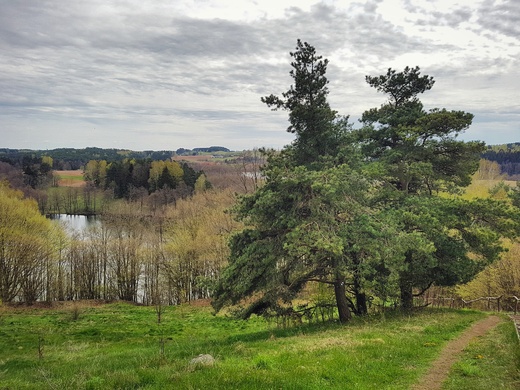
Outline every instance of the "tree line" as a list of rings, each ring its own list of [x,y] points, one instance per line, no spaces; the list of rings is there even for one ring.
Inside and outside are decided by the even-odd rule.
[[[97,188],[112,189],[115,197],[128,199],[150,194],[162,189],[176,190],[176,197],[185,197],[191,195],[196,188],[203,189],[209,189],[211,185],[202,171],[197,172],[185,162],[168,161],[134,160],[124,159],[126,160],[107,163],[105,160],[90,160],[84,167],[84,178],[87,184]]]
[[[23,165],[24,160],[30,159],[35,160],[40,160],[44,157],[48,157],[52,159],[53,163],[51,168],[57,170],[73,170],[82,169],[85,164],[91,160],[122,161],[126,159],[148,160],[168,160],[177,155],[197,155],[201,153],[230,152],[230,149],[220,146],[212,146],[210,147],[202,147],[190,149],[182,148],[175,150],[167,150],[157,151],[151,150],[139,151],[135,151],[123,149],[107,148],[89,147],[81,149],[71,148],[59,148],[48,150],[38,150],[18,149],[0,148],[0,161],[19,167]]]
[[[50,157],[53,162],[52,169],[59,170],[73,170],[82,169],[85,164],[90,160],[121,161],[125,159],[139,159],[162,160],[170,159],[175,155],[175,151],[137,151],[109,148],[109,149],[93,147],[88,147],[83,149],[67,148],[60,148],[49,150],[36,150],[16,149],[0,148],[0,161],[6,162],[17,167],[22,166],[24,159],[40,160],[44,157]]]

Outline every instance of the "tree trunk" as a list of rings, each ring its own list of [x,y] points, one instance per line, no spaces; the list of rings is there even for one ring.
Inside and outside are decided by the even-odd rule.
[[[353,286],[356,302],[356,315],[362,316],[368,314],[367,301],[366,294],[361,291],[361,284],[360,279],[359,272],[355,272],[354,275]]]
[[[402,276],[400,283],[400,294],[401,308],[406,311],[408,311],[412,310],[413,306],[413,297],[412,284],[404,278],[404,280]]]
[[[413,309],[413,301],[412,278],[409,268],[408,271],[404,271],[400,273],[399,284],[400,290],[400,294],[401,308],[406,311],[409,311]],[[405,255],[405,263],[410,267],[412,260],[412,251],[407,251]]]
[[[356,300],[357,315],[363,316],[368,314],[367,301],[366,294],[362,292],[358,291],[357,290],[355,294]]]
[[[351,314],[346,296],[346,290],[345,283],[343,279],[335,281],[334,285],[334,289],[336,301],[337,306],[339,315],[339,319],[341,323],[347,323],[351,318]]]

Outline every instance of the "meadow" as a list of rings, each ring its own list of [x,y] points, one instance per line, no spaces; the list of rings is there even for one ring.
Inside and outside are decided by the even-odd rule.
[[[58,178],[58,185],[62,187],[83,187],[87,183],[85,183],[82,170],[67,170],[63,171],[54,171],[54,175]]]
[[[391,312],[355,319],[347,325],[332,322],[296,325],[284,329],[259,317],[244,321],[213,313],[211,308],[186,305],[163,307],[162,320],[158,324],[156,308],[120,303],[98,305],[92,302],[70,302],[49,307],[0,307],[0,389],[276,389],[408,389],[418,380],[448,341],[455,338],[472,323],[484,317],[485,313],[470,310],[424,309],[409,315]],[[454,367],[446,384],[446,389],[518,388],[520,359],[520,349],[513,323],[504,316],[504,320],[491,334],[472,343]],[[189,361],[200,354],[210,354],[216,359],[212,366],[192,365]],[[480,383],[485,383],[485,387],[475,387]]]

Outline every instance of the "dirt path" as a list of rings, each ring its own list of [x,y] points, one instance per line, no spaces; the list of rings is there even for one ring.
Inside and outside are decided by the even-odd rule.
[[[443,382],[446,378],[451,367],[458,359],[458,356],[473,338],[483,335],[496,326],[502,320],[496,316],[491,316],[474,324],[458,338],[449,342],[440,355],[430,368],[428,372],[420,379],[422,380],[411,389],[416,390],[440,390]]]

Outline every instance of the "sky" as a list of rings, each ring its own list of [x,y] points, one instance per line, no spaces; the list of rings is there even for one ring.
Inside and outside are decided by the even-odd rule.
[[[492,145],[520,141],[520,0],[371,0],[365,1],[305,0],[0,0],[0,148],[39,149],[99,147],[137,150],[175,150],[179,148],[222,146],[235,150],[269,147],[279,149],[293,141],[293,135],[287,132],[288,112],[271,110],[259,99],[270,94],[281,95],[292,84],[289,52],[295,51],[297,39],[307,42],[316,48],[318,54],[328,59],[329,103],[340,115],[348,115],[356,128],[363,112],[386,102],[386,97],[365,83],[365,76],[385,74],[388,68],[420,67],[421,74],[435,77],[435,86],[420,97],[426,109],[442,108],[467,111],[475,115],[472,126],[458,138],[466,141],[480,140]]]

